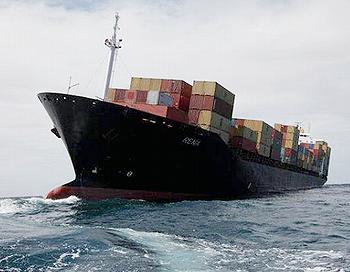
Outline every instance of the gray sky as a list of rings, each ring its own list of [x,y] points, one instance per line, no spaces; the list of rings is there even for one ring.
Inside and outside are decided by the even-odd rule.
[[[36,96],[37,92],[46,91],[62,92],[67,88],[69,76],[81,84],[72,93],[91,97],[103,95],[103,86],[109,51],[104,44],[104,39],[111,36],[114,11],[118,10],[121,16],[121,34],[124,40],[117,63],[113,86],[127,87],[131,76],[175,78],[184,79],[191,84],[193,80],[215,80],[234,92],[237,97],[233,116],[245,118],[263,119],[271,124],[275,122],[290,123],[301,121],[311,125],[313,137],[326,139],[333,147],[329,183],[339,183],[350,182],[350,178],[346,167],[350,152],[347,136],[350,132],[350,87],[350,1],[287,1],[268,0],[264,1],[122,1],[8,1],[0,0],[0,172],[0,196],[43,195],[52,188],[74,179],[74,172],[63,143],[50,132],[52,124]]]

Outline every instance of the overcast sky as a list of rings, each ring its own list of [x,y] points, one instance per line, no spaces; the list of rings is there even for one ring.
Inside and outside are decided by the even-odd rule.
[[[74,179],[74,172],[63,143],[51,133],[52,123],[35,95],[42,91],[64,92],[72,75],[73,83],[80,82],[79,86],[71,91],[75,94],[92,97],[103,95],[104,78],[109,54],[103,40],[111,35],[115,11],[119,11],[123,46],[118,57],[113,86],[127,87],[131,76],[156,77],[185,79],[189,84],[194,80],[216,80],[236,94],[234,117],[264,119],[272,125],[276,122],[288,123],[303,122],[307,128],[311,123],[311,132],[315,137],[327,140],[333,148],[330,168],[329,183],[339,183],[350,182],[347,166],[349,161],[350,147],[348,140],[350,132],[350,1],[290,1],[286,0],[236,1],[126,1],[53,1],[0,1],[0,172],[1,196],[44,195],[52,188]]]

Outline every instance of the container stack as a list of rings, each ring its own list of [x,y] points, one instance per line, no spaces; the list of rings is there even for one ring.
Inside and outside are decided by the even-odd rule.
[[[307,170],[312,170],[312,164],[314,160],[314,156],[312,151],[308,149],[307,150],[308,155],[307,160]]]
[[[272,139],[271,154],[271,158],[275,160],[280,161],[281,159],[281,153],[283,138],[283,134],[279,131],[275,129],[273,129],[272,132]]]
[[[232,125],[230,129],[229,136],[229,143],[232,147],[241,149],[246,150],[252,152],[256,152],[257,139],[258,137],[257,132],[254,131],[249,128],[244,126],[244,120],[242,119],[233,119]]]
[[[307,169],[320,174],[323,175],[328,175],[329,163],[330,159],[331,149],[325,141],[321,140],[315,140],[317,141],[312,140],[307,143],[301,142],[299,146],[300,149],[305,148],[309,154],[309,156],[307,164]]]
[[[323,171],[323,173],[325,176],[329,176],[328,175],[329,166],[330,162],[331,148],[328,145],[326,153],[325,163]]]
[[[266,157],[270,157],[272,142],[272,134],[273,128],[269,125],[263,121],[257,120],[239,119],[235,119],[235,123],[239,126],[242,126],[251,130],[255,132],[257,136],[256,144],[255,149],[256,147],[256,152],[261,155]]]
[[[189,115],[189,123],[219,134],[222,139],[227,143],[229,139],[229,134],[235,96],[229,91],[216,82],[204,81],[194,81],[192,89],[192,93],[190,101],[188,117]]]
[[[135,90],[148,92],[148,104],[155,104],[159,103],[160,98],[169,96],[171,99],[171,107],[179,109],[188,112],[191,94],[192,92],[192,86],[184,81],[182,80],[166,79],[144,78],[136,77],[132,77],[130,85],[130,90]]]
[[[310,151],[306,148],[301,145],[298,146],[297,157],[297,161],[296,165],[301,168],[308,169],[308,159],[310,155]]]
[[[313,152],[314,156],[313,171],[323,174],[328,173],[329,159],[331,150],[326,142],[322,140],[318,140],[316,141],[315,142]]]
[[[192,86],[182,80],[162,79],[148,78],[132,77],[130,84],[130,89],[109,89],[105,98],[106,101],[118,104],[167,118],[173,120],[185,123],[188,123],[188,116],[187,116],[190,98],[192,91]]]
[[[299,132],[300,134],[298,127],[294,126],[278,124],[275,124],[274,128],[282,133],[282,141],[281,156],[281,160],[282,162],[294,165],[298,164],[297,163],[297,155],[298,150]]]
[[[297,164],[297,166],[308,170],[312,170],[312,167],[314,159],[313,150],[314,144],[308,143],[300,143],[298,147]]]

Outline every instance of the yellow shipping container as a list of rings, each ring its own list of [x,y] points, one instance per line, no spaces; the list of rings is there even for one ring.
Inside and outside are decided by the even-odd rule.
[[[215,128],[211,126],[205,125],[199,125],[200,128],[201,126],[201,128],[212,132],[217,133],[224,142],[228,143],[230,137],[229,133]]]
[[[228,119],[214,112],[205,110],[201,110],[199,115],[198,122],[199,125],[205,125],[213,127],[226,132],[229,132],[231,126],[230,122],[231,123],[230,119]]]
[[[138,90],[145,91],[154,90],[159,91],[160,89],[160,83],[158,89],[150,89],[151,87],[151,81],[153,82],[153,86],[157,87],[158,86],[157,83],[162,81],[158,79],[144,78],[136,77],[132,77],[131,80],[130,85],[130,89],[133,90]]]
[[[294,133],[283,133],[283,139],[290,140],[295,140],[295,139],[297,135]]]
[[[150,81],[149,90],[160,91],[161,89],[161,84],[162,80],[161,79],[157,79],[154,78],[150,79]]]
[[[289,125],[286,125],[275,123],[274,126],[275,129],[283,133],[286,133],[297,134],[299,138],[299,136],[300,132],[298,127]],[[287,127],[287,131],[285,132],[286,131],[282,132],[281,130],[283,125],[283,127]]]
[[[265,145],[262,143],[258,143],[256,147],[257,149],[258,154],[259,154],[266,157],[270,157],[270,153],[271,149],[270,146]]]
[[[243,126],[240,126],[236,127],[231,127],[230,130],[230,137],[241,137],[249,140],[253,142],[257,143],[257,139],[258,135],[257,132],[254,131],[249,128]]]
[[[130,85],[130,89],[133,90],[140,90],[139,88],[141,80],[141,78],[139,77],[132,77],[131,80]]]
[[[269,125],[263,121],[259,120],[254,120],[244,119],[244,126],[245,126],[255,131],[260,132],[261,132],[266,135],[271,135],[272,138],[272,132],[273,128]]]
[[[244,126],[245,126],[255,131],[260,132],[263,130],[264,122],[259,120],[251,120],[245,119],[244,122]]]
[[[193,84],[192,91],[192,95],[196,94],[197,95],[204,95],[213,96],[221,99],[226,102],[230,105],[234,105],[234,103],[235,95],[216,82],[208,81],[194,81]]]
[[[287,132],[290,133],[295,134],[295,133],[299,134],[299,129],[295,126],[288,126],[287,128]]]
[[[115,96],[115,92],[116,90],[111,88],[109,89],[108,90],[106,96],[104,98],[105,101],[109,102],[113,102]]]
[[[283,147],[288,148],[295,150],[297,150],[297,146],[294,141],[290,140],[286,140],[284,141],[283,142]]]
[[[145,91],[149,91],[150,89],[151,79],[149,78],[141,78],[139,86],[139,89],[137,90]]]

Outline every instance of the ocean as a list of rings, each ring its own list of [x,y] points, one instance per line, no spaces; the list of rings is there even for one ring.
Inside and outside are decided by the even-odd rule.
[[[46,200],[40,197],[6,198],[0,199],[0,271],[203,271],[340,271],[350,271],[350,185],[329,185],[322,188],[272,196],[264,198],[229,201],[186,201],[175,203],[151,203],[143,201],[110,200],[91,202],[80,200],[74,196],[61,200]]]

